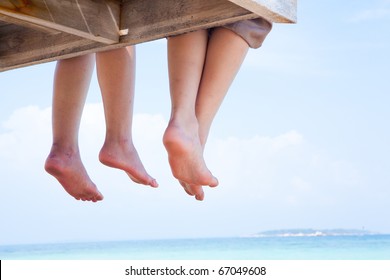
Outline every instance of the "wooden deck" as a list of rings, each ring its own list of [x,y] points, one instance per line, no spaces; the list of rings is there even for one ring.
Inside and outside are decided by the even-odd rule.
[[[190,31],[221,25],[244,19],[254,18],[261,16],[275,23],[296,23],[297,0],[147,0],[0,0],[0,71],[4,71],[17,68],[75,56],[83,54],[136,44]]]

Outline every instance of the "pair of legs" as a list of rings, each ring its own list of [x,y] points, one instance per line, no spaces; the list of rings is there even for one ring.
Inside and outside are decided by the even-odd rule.
[[[168,153],[168,157],[172,172],[189,195],[194,196],[198,200],[203,200],[204,196],[203,186],[214,187],[218,185],[218,181],[208,169],[203,157],[204,150],[212,122],[249,49],[248,43],[234,32],[228,29],[222,27],[214,29],[210,35],[206,29],[168,38],[168,63],[172,109],[169,124],[164,134],[163,141]]]
[[[55,177],[69,194],[79,200],[96,202],[104,198],[90,178],[81,160],[78,142],[78,134],[82,113],[95,63],[95,53],[74,58],[58,61],[55,72],[54,83],[52,123],[53,133],[53,141],[50,153],[45,163],[45,170]],[[98,80],[101,90],[104,107],[106,126],[106,135],[104,144],[99,154],[99,161],[108,166],[124,170],[134,182],[155,187],[159,185],[146,171],[133,144],[132,137],[132,125],[135,75],[135,47],[128,47],[96,54],[96,63]]]

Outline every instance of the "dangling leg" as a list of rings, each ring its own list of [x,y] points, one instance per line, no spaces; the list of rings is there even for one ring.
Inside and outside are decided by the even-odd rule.
[[[81,117],[94,65],[94,54],[58,61],[56,68],[54,82],[53,105],[52,121],[53,125],[53,142],[50,153],[45,163],[45,167],[46,171],[55,177],[70,195],[79,200],[96,202],[103,199],[103,197],[89,177],[81,160],[78,143],[78,134]]]
[[[248,43],[235,33],[225,28],[215,28],[209,40],[205,63],[196,102],[196,114],[199,125],[199,137],[203,152],[206,144],[212,122],[218,110],[246,55],[249,48]],[[190,193],[203,193],[201,184],[192,184],[186,186],[186,191]]]
[[[174,176],[183,184],[190,184],[216,186],[218,182],[208,169],[203,159],[202,148],[199,138],[199,128],[195,113],[195,103],[203,68],[207,45],[207,31],[203,30],[168,38],[168,60],[172,109],[171,117],[167,128],[164,134],[163,141],[168,153],[169,162]],[[203,191],[200,193],[191,193],[201,199]]]
[[[213,32],[209,42],[204,70],[196,103],[196,113],[199,123],[200,140],[203,147],[205,146],[212,122],[229,89],[245,58],[249,48],[247,42],[230,30],[223,28],[216,28]]]
[[[154,187],[158,186],[157,182],[146,171],[133,144],[132,135],[132,130],[135,76],[135,47],[134,46],[103,52],[97,54],[97,69],[99,84],[101,89],[103,100],[106,122],[106,135],[105,142],[99,154],[99,158],[102,163],[108,166],[124,170],[134,182]]]

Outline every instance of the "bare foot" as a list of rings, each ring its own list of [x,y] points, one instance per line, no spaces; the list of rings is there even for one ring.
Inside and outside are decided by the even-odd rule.
[[[204,197],[204,194],[203,187],[198,185],[189,185],[181,181],[179,181],[179,182],[184,189],[187,194],[191,196],[195,196],[195,199],[201,201],[203,201]]]
[[[45,163],[45,170],[50,174],[55,177],[67,192],[77,200],[98,202],[103,199],[103,195],[98,190],[96,186],[89,177],[82,162],[78,152],[74,152],[76,153],[62,151],[53,146],[51,151]]]
[[[121,142],[123,143],[105,143],[102,148],[99,155],[99,160],[104,164],[110,167],[116,168],[125,171],[132,180],[137,183],[151,186],[152,187],[158,187],[157,181],[148,174],[145,169],[133,144],[126,141]]]
[[[164,134],[163,142],[168,154],[169,163],[174,177],[178,179],[181,184],[192,186],[207,186],[214,187],[218,185],[218,181],[207,168],[203,156],[203,151],[198,134],[197,127],[192,128],[182,128],[171,120]]]

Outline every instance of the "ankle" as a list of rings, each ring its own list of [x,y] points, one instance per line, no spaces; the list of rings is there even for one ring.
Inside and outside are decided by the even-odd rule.
[[[197,119],[195,115],[191,115],[183,116],[185,115],[181,116],[172,116],[169,122],[168,127],[175,127],[185,131],[191,131],[198,130],[199,127]]]
[[[78,146],[72,145],[64,145],[57,143],[53,143],[50,151],[49,156],[61,156],[72,157],[79,154],[79,150]]]

